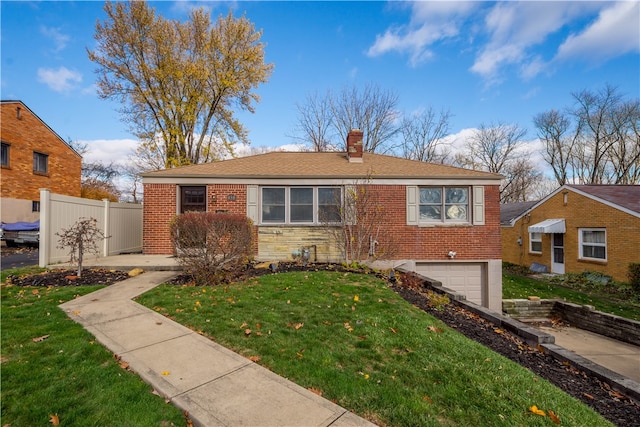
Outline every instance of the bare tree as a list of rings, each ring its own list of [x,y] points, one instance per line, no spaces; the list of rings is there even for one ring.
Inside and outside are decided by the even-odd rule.
[[[370,259],[390,259],[397,253],[398,247],[397,236],[388,231],[389,216],[391,213],[387,210],[387,206],[381,199],[380,194],[371,183],[371,178],[363,180],[356,180],[352,183],[343,187],[344,195],[341,191],[335,192],[334,205],[340,207],[338,212],[327,210],[320,220],[331,238],[337,245],[346,263],[361,262]]]
[[[449,122],[452,114],[449,111],[441,110],[438,114],[430,107],[418,114],[404,117],[401,124],[401,132],[402,136],[401,149],[402,157],[413,160],[428,162],[438,162],[443,163],[446,159],[448,152],[438,149],[442,147],[442,141],[449,133]]]
[[[331,141],[330,134],[332,127],[333,118],[329,94],[322,96],[315,92],[307,96],[303,104],[296,103],[297,113],[296,136],[293,137],[311,145],[313,151],[323,152],[324,151],[331,151],[334,147]]]
[[[396,109],[398,100],[397,94],[390,91],[385,91],[375,85],[367,84],[361,91],[356,86],[346,87],[338,94],[330,97],[330,102],[333,119],[332,123],[341,142],[341,148],[346,151],[346,141],[349,131],[353,129],[360,129],[364,134],[363,147],[364,151],[373,153],[382,152],[389,149],[388,143],[398,133],[398,128],[395,124],[398,113]]]
[[[530,188],[541,176],[532,163],[523,141],[526,131],[517,125],[508,125],[501,123],[489,125],[481,125],[468,140],[464,152],[457,153],[455,157],[455,165],[501,174],[506,176],[501,185],[501,202],[522,201],[527,200]]]
[[[66,229],[62,228],[60,232],[55,234],[59,237],[58,249],[63,249],[68,248],[70,257],[70,262],[73,263],[77,262],[77,276],[81,278],[83,267],[83,262],[85,254],[91,253],[95,254],[99,254],[98,242],[106,238],[101,230],[97,227],[97,220],[94,218],[79,218],[70,228]]]
[[[534,121],[539,136],[545,145],[545,160],[553,169],[555,178],[559,185],[567,183],[594,184],[640,184],[640,99],[625,99],[614,86],[606,85],[603,89],[596,91],[585,90],[573,93],[574,105],[566,109],[564,113],[553,110],[536,115]]]
[[[579,126],[572,130],[572,124],[570,116],[568,114],[555,110],[551,110],[534,116],[534,124],[538,131],[538,135],[544,146],[543,158],[550,166],[553,171],[557,183],[561,186],[568,183],[569,177],[572,173],[571,167],[572,163],[571,160],[574,154],[574,148],[579,140],[580,130]]]

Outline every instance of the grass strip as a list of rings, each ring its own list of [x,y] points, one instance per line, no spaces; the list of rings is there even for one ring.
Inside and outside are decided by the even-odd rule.
[[[438,320],[409,304],[389,289],[383,281],[371,275],[334,272],[291,272],[264,276],[230,286],[204,287],[163,285],[141,296],[139,302],[201,333],[289,379],[380,425],[407,426],[456,426],[463,425],[520,426],[554,426],[549,415],[550,410],[566,425],[611,425],[592,409],[520,366],[449,328]],[[545,412],[545,416],[534,413],[531,409],[534,405]]]
[[[1,409],[2,425],[21,426],[45,426],[50,425],[75,426],[185,426],[185,421],[181,411],[151,392],[151,388],[133,373],[122,368],[110,352],[94,340],[93,336],[72,320],[59,308],[59,304],[101,288],[96,286],[67,287],[63,288],[19,287],[3,285],[1,291],[1,319],[2,323],[1,342]]]

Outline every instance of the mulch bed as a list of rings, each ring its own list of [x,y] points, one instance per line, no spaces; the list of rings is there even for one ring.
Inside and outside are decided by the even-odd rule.
[[[640,418],[640,404],[613,390],[608,385],[597,378],[530,346],[515,336],[506,331],[498,330],[495,325],[476,315],[461,308],[453,303],[438,307],[431,303],[428,293],[414,287],[406,287],[399,282],[390,284],[391,289],[412,304],[444,322],[448,326],[455,329],[469,338],[480,343],[537,374],[594,409],[607,419],[618,426],[625,427],[638,426]],[[82,278],[74,278],[76,272],[72,270],[52,271],[41,274],[19,278],[10,278],[11,284],[19,286],[75,286],[93,284],[103,284],[107,285],[129,278],[127,272],[92,269],[83,270]],[[352,271],[333,264],[322,265],[314,264],[306,266],[279,263],[277,271],[315,271],[319,270]],[[239,279],[271,273],[268,269],[258,270],[251,268],[241,271]],[[184,275],[179,275],[171,282],[178,285],[192,283],[191,277]]]

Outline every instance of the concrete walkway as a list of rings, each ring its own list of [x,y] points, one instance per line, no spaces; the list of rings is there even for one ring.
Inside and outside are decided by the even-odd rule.
[[[640,384],[640,346],[635,345],[623,342],[584,330],[569,326],[557,327],[540,326],[539,329],[555,337],[555,344],[579,355],[595,363],[620,374]]]
[[[333,403],[285,379],[175,322],[130,300],[173,277],[178,273],[167,271],[149,271],[140,275],[60,305],[70,318],[84,326],[102,344],[129,364],[129,368],[179,408],[187,411],[195,426],[370,426],[374,425]]]

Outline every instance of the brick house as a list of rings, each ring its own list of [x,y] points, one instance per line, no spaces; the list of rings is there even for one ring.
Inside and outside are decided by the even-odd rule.
[[[610,276],[619,281],[627,281],[629,263],[640,261],[640,185],[564,185],[540,201],[524,205],[503,205],[501,222],[502,238],[502,261],[530,267],[534,262],[543,266],[550,272],[561,274],[565,273],[598,272]]]
[[[41,119],[20,101],[4,101],[0,101],[1,109],[0,134],[1,144],[1,178],[0,176],[2,222],[33,221],[39,219],[40,201],[40,188],[47,188],[58,194],[80,197],[81,188],[81,156]]]
[[[353,130],[347,138],[348,152],[277,152],[158,171],[143,174],[144,198],[143,253],[148,254],[171,254],[174,250],[170,242],[169,223],[175,215],[190,210],[226,212],[247,215],[254,222],[256,242],[255,259],[263,261],[287,261],[304,249],[312,250],[310,255],[319,262],[341,262],[344,258],[321,219],[322,213],[341,212],[335,200],[343,200],[351,188],[366,188],[367,194],[375,194],[377,207],[384,210],[385,215],[380,234],[370,242],[369,253],[373,259],[394,242],[393,259],[443,284],[466,295],[467,299],[496,310],[501,310],[501,261],[500,256],[499,193],[500,175],[362,152],[362,132]]]

